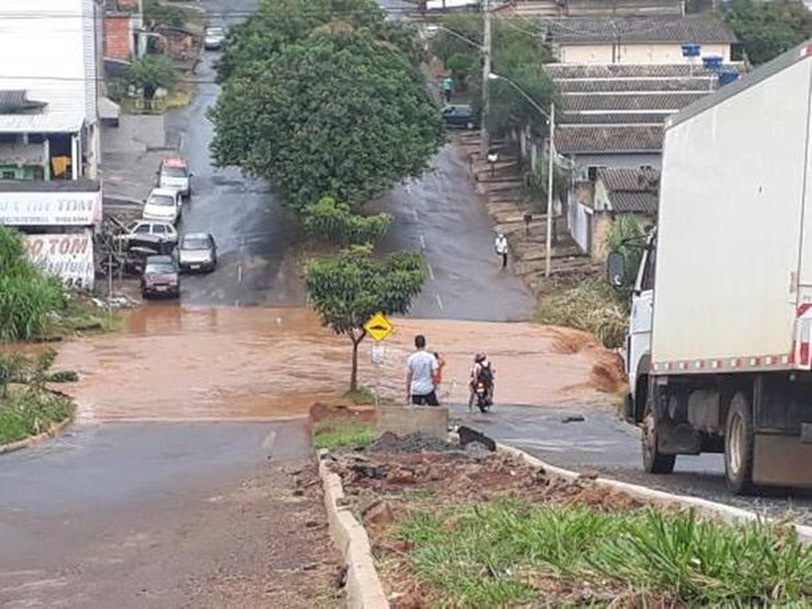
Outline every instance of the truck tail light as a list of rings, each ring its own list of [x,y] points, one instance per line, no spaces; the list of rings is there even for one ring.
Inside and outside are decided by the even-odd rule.
[[[808,366],[810,363],[810,340],[812,332],[812,320],[805,319],[801,321],[800,335],[799,364],[803,366]]]

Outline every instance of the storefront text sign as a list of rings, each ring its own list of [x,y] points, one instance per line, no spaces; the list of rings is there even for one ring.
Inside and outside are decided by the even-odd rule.
[[[12,226],[90,226],[101,221],[102,205],[102,192],[0,192],[0,224]]]
[[[31,259],[47,273],[61,278],[68,287],[81,290],[93,290],[94,270],[93,241],[91,230],[80,233],[60,234],[48,234],[26,235],[26,242]]]

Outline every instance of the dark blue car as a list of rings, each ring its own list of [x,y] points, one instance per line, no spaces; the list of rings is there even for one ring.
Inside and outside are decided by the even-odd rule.
[[[474,129],[476,125],[476,119],[473,107],[466,104],[446,105],[441,111],[443,120],[446,126],[451,128]]]

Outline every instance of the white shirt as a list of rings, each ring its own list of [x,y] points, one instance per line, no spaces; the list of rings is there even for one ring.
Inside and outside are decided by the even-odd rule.
[[[433,375],[438,370],[438,363],[434,355],[424,350],[419,350],[409,356],[407,363],[408,370],[411,374],[410,395],[426,395],[434,391]]]
[[[507,252],[508,248],[507,239],[504,237],[501,238],[497,237],[495,241],[495,248],[498,254],[503,254]]]

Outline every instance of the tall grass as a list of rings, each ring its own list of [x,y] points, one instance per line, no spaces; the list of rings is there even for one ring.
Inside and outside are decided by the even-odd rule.
[[[313,434],[313,446],[318,449],[323,448],[331,449],[344,446],[361,447],[371,444],[376,436],[374,424],[368,422],[350,419],[329,419],[316,423]]]
[[[57,279],[46,275],[28,259],[22,237],[19,233],[6,227],[0,227],[0,341],[26,340],[47,335],[53,326],[57,313],[64,310],[68,304],[67,293]]]
[[[545,506],[519,501],[453,507],[439,514],[415,511],[399,528],[399,537],[414,543],[412,559],[419,576],[431,585],[444,600],[440,606],[475,608],[517,606],[542,597],[551,607],[573,602],[610,602],[621,593],[630,599],[659,598],[665,602],[693,606],[740,606],[758,604],[812,603],[812,554],[799,543],[792,532],[762,523],[736,527],[698,518],[693,511],[666,513],[654,510],[619,513],[604,512],[585,507]]]
[[[604,282],[597,279],[588,279],[575,286],[543,297],[536,311],[536,320],[541,323],[568,327],[588,332],[593,335],[607,348],[621,347],[624,341],[628,323],[628,307],[625,301]]]
[[[63,396],[40,392],[30,392],[26,391],[10,395],[8,399],[0,401],[0,444],[12,442],[45,432],[51,429],[52,425],[63,421],[74,414],[75,406],[71,400]]]

